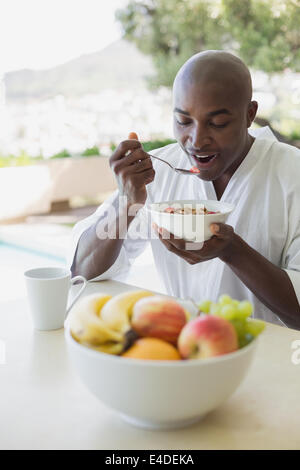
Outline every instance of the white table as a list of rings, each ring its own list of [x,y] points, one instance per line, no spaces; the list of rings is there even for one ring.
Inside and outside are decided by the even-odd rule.
[[[0,449],[105,449],[109,450],[160,449],[300,449],[300,366],[292,363],[292,342],[300,339],[300,332],[268,324],[259,346],[256,357],[247,378],[231,398],[219,408],[191,427],[174,431],[148,431],[133,427],[122,421],[116,413],[100,403],[82,384],[70,364],[66,351],[63,330],[48,332],[33,331],[25,298],[1,304],[0,319],[0,339],[6,343],[6,363],[0,366]],[[134,288],[112,280],[89,284],[86,294],[98,291],[114,294]]]

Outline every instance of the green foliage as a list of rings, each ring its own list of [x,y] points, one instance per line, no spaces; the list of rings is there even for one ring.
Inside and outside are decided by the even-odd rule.
[[[220,49],[232,51],[241,57],[249,67],[262,70],[268,73],[281,71],[287,68],[296,71],[300,71],[300,0],[139,0],[130,0],[125,8],[117,11],[116,16],[122,26],[125,38],[135,43],[140,50],[146,54],[151,55],[156,69],[156,75],[149,80],[151,86],[171,86],[176,73],[182,64],[192,55],[203,50],[214,49]]]
[[[299,130],[295,130],[291,132],[290,137],[293,140],[300,140],[300,132]]]
[[[117,11],[116,16],[123,28],[125,38],[135,43],[142,52],[151,55],[157,72],[156,76],[150,79],[150,85],[155,86],[163,85],[170,86],[179,67],[194,53],[207,48],[208,43],[212,49],[222,48],[222,37],[225,33],[222,23],[219,18],[212,19],[215,7],[214,2],[189,0],[190,1],[176,0],[165,0],[139,1],[131,0],[125,9]]]
[[[11,157],[7,156],[0,156],[0,168],[2,168],[12,166],[11,163]]]
[[[19,155],[10,155],[6,156],[0,155],[0,168],[8,167],[23,166],[32,165],[39,161],[44,159],[42,155],[35,157],[29,156],[26,152],[22,151]],[[175,142],[175,140],[169,139],[164,140],[148,141],[143,143],[144,150],[148,152],[154,149],[165,146],[171,143]],[[87,149],[80,155],[85,157],[92,156],[101,156],[97,146]],[[49,158],[52,159],[70,158],[73,156],[65,149]],[[116,145],[113,142],[110,147],[112,152],[116,149]]]
[[[31,165],[37,160],[41,158],[41,157],[32,158],[32,157],[28,155],[25,151],[21,151],[19,155],[18,156],[12,155],[4,156],[0,156],[0,168],[6,167],[10,167],[23,166]]]
[[[88,148],[80,155],[82,156],[93,156],[100,155],[99,148],[97,146],[93,146],[95,147]]]
[[[52,159],[64,158],[68,158],[71,157],[71,154],[65,149],[60,152],[50,157]]]
[[[142,142],[143,149],[147,152],[149,152],[154,149],[163,147],[172,143],[175,143],[176,141],[177,140],[169,139],[166,139],[162,140],[148,141]],[[111,151],[114,152],[116,148],[117,147],[115,143],[111,143],[110,146]]]
[[[288,68],[297,72],[300,72],[300,32],[299,28],[300,16],[300,2],[297,0],[249,0],[241,2],[234,0],[222,0],[224,21],[231,24],[232,37],[238,44],[237,51],[242,59],[244,59],[248,66],[270,73],[275,72],[280,72]]]
[[[142,143],[143,147],[146,152],[150,152],[152,150],[163,147],[165,146],[176,142],[176,140],[168,139],[164,139],[166,140],[147,141]]]

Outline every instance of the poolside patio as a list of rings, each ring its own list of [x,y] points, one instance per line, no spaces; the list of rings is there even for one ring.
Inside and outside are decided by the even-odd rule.
[[[22,222],[11,224],[0,224],[0,250],[1,256],[0,279],[1,287],[0,301],[4,301],[25,295],[25,288],[23,276],[23,272],[27,269],[40,266],[66,266],[66,259],[72,231],[73,224],[93,213],[97,206],[89,205],[84,207],[80,207],[63,211],[26,217]],[[127,283],[159,292],[165,293],[165,289],[160,280],[153,261],[150,245],[145,251],[135,262],[130,272],[122,279]]]

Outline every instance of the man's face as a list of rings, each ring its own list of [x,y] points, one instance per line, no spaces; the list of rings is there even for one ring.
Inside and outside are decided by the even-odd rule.
[[[247,129],[254,118],[256,109],[253,105],[242,100],[229,87],[219,83],[201,84],[186,84],[181,83],[174,88],[174,136],[187,155],[192,167],[196,166],[200,171],[199,175],[200,179],[214,181],[232,170],[245,155],[245,148],[247,144]]]

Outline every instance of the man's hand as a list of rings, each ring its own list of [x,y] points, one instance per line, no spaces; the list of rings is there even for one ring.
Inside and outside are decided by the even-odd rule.
[[[155,173],[150,156],[143,150],[141,143],[137,140],[128,140],[121,142],[113,154],[110,158],[110,166],[115,174],[119,189],[120,195],[127,196],[128,206],[135,204],[140,204],[144,205],[147,197],[146,185],[150,183],[154,180]]]
[[[203,243],[192,243],[185,240],[176,238],[170,233],[164,229],[160,228],[156,225],[153,226],[162,242],[168,250],[176,254],[192,265],[218,257],[223,260],[230,256],[230,251],[233,245],[233,241],[238,237],[231,226],[220,223],[213,223],[210,227],[213,237]]]

